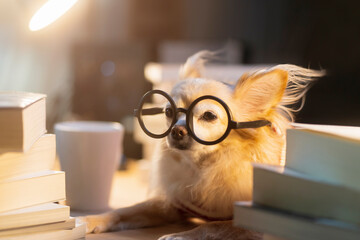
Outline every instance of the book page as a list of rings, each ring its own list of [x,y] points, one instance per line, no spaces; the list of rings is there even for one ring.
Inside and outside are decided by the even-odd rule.
[[[346,126],[328,125],[312,124],[292,123],[292,126],[297,129],[307,129],[307,130],[319,132],[327,134],[335,135],[340,137],[349,138],[358,141],[360,141],[360,127],[350,126]]]

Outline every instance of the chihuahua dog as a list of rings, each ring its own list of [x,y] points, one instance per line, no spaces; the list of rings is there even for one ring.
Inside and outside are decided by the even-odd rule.
[[[304,96],[314,78],[322,76],[325,72],[306,69],[292,65],[279,65],[272,68],[244,74],[234,85],[201,76],[205,61],[214,54],[207,51],[202,51],[189,58],[181,68],[179,81],[172,90],[170,95],[177,109],[183,109],[167,115],[170,119],[168,135],[162,139],[161,150],[154,160],[153,186],[157,189],[155,196],[143,203],[98,215],[92,215],[83,218],[87,225],[87,232],[91,233],[156,226],[167,223],[172,223],[193,217],[205,220],[203,224],[189,231],[163,236],[161,240],[180,239],[262,239],[261,234],[232,226],[233,208],[234,202],[251,200],[252,190],[252,163],[282,164],[285,145],[285,133],[293,118],[293,112],[302,108]],[[190,116],[186,111],[195,100],[203,96],[213,96],[225,103],[232,114],[225,117],[227,111],[221,110],[220,101],[207,101],[191,116],[197,125],[197,129],[191,129],[186,118]],[[227,129],[229,116],[239,125],[250,123],[249,127],[235,127],[228,132],[225,138],[213,144],[204,144],[194,140],[193,135],[206,137],[213,141],[212,134],[217,134],[218,129]],[[255,123],[264,123],[259,126],[251,125]],[[300,105],[297,110],[293,108]]]

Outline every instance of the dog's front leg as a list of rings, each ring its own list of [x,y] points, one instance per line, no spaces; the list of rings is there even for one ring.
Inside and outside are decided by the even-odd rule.
[[[191,230],[174,234],[166,235],[160,238],[159,240],[223,240],[227,239],[236,240],[262,240],[262,234],[257,232],[252,231],[240,228],[234,227],[232,221],[217,221],[215,222],[209,222],[201,225]]]
[[[158,199],[153,199],[140,203],[130,207],[122,208],[101,214],[97,215],[91,215],[81,218],[86,224],[87,233],[97,233],[109,231],[129,229],[148,227],[160,225],[164,223],[168,223],[175,222],[181,219],[182,217],[179,211],[166,202],[162,200]]]

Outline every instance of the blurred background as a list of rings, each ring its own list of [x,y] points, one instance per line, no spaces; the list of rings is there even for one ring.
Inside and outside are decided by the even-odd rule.
[[[308,93],[305,106],[296,118],[298,122],[351,125],[360,126],[360,1],[254,0],[84,0],[73,1],[73,6],[53,23],[36,31],[29,29],[29,23],[34,14],[48,1],[44,0],[0,0],[0,89],[40,92],[47,94],[47,114],[48,128],[51,133],[55,122],[80,119],[85,120],[118,121],[125,125],[126,129],[124,152],[128,158],[142,158],[143,154],[140,142],[134,139],[134,127],[133,110],[144,93],[164,78],[157,67],[145,75],[144,70],[147,63],[156,62],[175,68],[190,55],[201,49],[217,50],[224,49],[224,59],[220,64],[238,67],[270,65],[289,63],[316,69],[322,68],[328,70],[328,75],[317,82]],[[48,17],[57,15],[47,10]]]

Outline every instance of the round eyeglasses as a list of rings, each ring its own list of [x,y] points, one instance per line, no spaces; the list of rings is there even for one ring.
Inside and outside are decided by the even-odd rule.
[[[191,137],[198,142],[205,145],[213,145],[221,142],[227,137],[232,129],[257,128],[265,126],[270,126],[271,122],[267,120],[261,120],[242,122],[233,121],[231,111],[225,102],[215,96],[209,95],[199,97],[191,103],[188,109],[177,107],[174,101],[166,92],[159,90],[151,90],[144,95],[141,100],[137,109],[134,110],[134,114],[138,121],[143,131],[149,136],[155,138],[162,138],[167,136],[178,120],[178,115],[182,112],[186,117],[186,129]],[[145,104],[155,99],[158,104]]]

